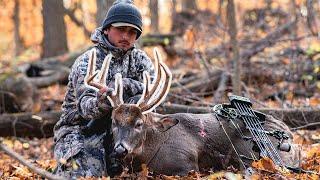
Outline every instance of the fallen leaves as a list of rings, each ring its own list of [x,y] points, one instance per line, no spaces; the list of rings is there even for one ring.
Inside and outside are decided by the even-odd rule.
[[[263,158],[258,161],[253,162],[251,166],[257,170],[258,171],[249,178],[252,179],[279,179],[280,177],[283,179],[310,179],[315,180],[320,178],[319,174],[320,172],[320,144],[313,144],[310,148],[306,148],[304,152],[307,156],[302,159],[301,166],[302,170],[308,171],[308,173],[295,173],[291,171],[286,168],[277,166],[273,163],[271,159],[267,158]]]
[[[34,163],[37,166],[48,171],[52,172],[56,165],[56,162],[53,157],[52,151],[53,143],[52,138],[44,139],[39,139],[35,138],[31,139],[27,139],[17,138],[12,137],[10,138],[3,138],[2,143],[11,148],[15,151],[21,155],[30,162]],[[25,166],[24,166],[4,153],[4,152],[0,151],[0,179],[8,179],[12,180],[19,179],[41,179],[38,175],[31,171]]]
[[[224,179],[233,180],[243,179],[243,176],[241,174],[237,174],[230,172],[226,172],[222,171],[220,172],[214,173],[208,176],[207,179],[212,180]]]
[[[22,178],[22,179],[34,177],[34,174],[32,172],[31,173],[27,167],[19,165],[20,166],[11,165],[14,169],[13,173],[12,174],[13,177]]]
[[[36,160],[36,163],[41,167],[46,170],[50,172],[53,172],[55,167],[57,166],[57,161],[53,159],[47,159],[45,160]]]
[[[304,163],[302,164],[302,168],[304,169],[313,171],[318,172],[320,173],[320,144],[316,144],[312,145],[310,150],[308,151],[307,152],[307,156]]]
[[[268,158],[263,158],[258,161],[251,163],[255,173],[249,176],[240,171],[238,172],[235,171],[231,172],[227,171],[211,172],[207,172],[205,175],[194,171],[190,172],[186,177],[175,176],[155,175],[149,171],[146,165],[143,165],[141,172],[136,174],[130,174],[128,170],[122,174],[121,178],[146,179],[165,179],[169,180],[184,179],[230,179],[234,180],[247,178],[254,179],[313,179],[315,180],[320,178],[317,174],[305,173],[294,173],[285,168],[278,167]],[[2,142],[13,149],[18,153],[24,156],[28,161],[33,163],[37,166],[42,168],[52,173],[57,163],[53,157],[53,138],[42,139],[3,138]],[[295,142],[305,142],[303,146],[302,153],[301,167],[305,170],[320,173],[320,143],[311,144],[315,142],[310,139],[307,142],[299,140],[297,137],[313,137],[318,138],[320,131],[310,131],[300,130],[295,133]],[[12,180],[19,179],[39,179],[40,177],[19,163],[0,151],[0,179],[8,179]],[[109,180],[109,177],[104,177],[100,180]],[[90,179],[94,180],[98,178],[78,178],[81,179]]]
[[[266,171],[271,173],[275,173],[277,170],[275,165],[271,159],[266,157],[264,157],[258,161],[254,161],[252,164],[252,167],[257,169],[260,170]]]

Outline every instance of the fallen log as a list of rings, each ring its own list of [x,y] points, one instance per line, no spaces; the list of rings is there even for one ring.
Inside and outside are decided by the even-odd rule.
[[[74,62],[78,56],[79,56],[85,52],[85,51],[89,50],[92,46],[88,46],[79,50],[71,52],[57,56],[41,59],[38,60],[31,64],[39,66],[46,65],[55,65],[59,66],[63,65],[64,66],[71,67]]]
[[[49,71],[42,71],[47,73],[42,76],[36,77],[28,77],[24,74],[18,73],[4,73],[0,75],[0,114],[3,113],[31,112],[39,112],[41,107],[39,93],[38,88],[46,87],[57,83],[66,84],[69,73],[69,68],[65,67],[64,65],[59,68],[52,69]]]
[[[320,109],[315,108],[293,109],[281,109],[261,108],[256,109],[256,110],[266,114],[271,115],[280,120],[281,120],[291,127],[297,127],[306,125],[309,123],[315,123],[320,121]],[[198,107],[190,106],[175,104],[164,104],[158,108],[158,112],[163,113],[178,113],[182,112],[195,113],[208,113],[213,112],[211,107]],[[317,127],[320,127],[320,123],[319,126],[317,123],[317,125],[310,127],[305,127],[308,129],[313,129]]]
[[[66,84],[70,71],[70,69],[64,66],[59,66],[61,67],[56,67],[53,69],[49,69],[51,70],[47,71],[47,75],[45,75],[37,77],[27,77],[27,78],[32,84],[38,88],[48,87],[48,86],[59,83]]]
[[[49,137],[53,136],[53,128],[55,124],[59,119],[62,113],[61,111],[48,111],[36,114],[30,113],[22,113],[4,114],[0,115],[0,136],[10,136],[33,137]],[[270,114],[278,119],[283,121],[293,128],[306,125],[310,123],[314,123],[314,126],[306,126],[305,129],[312,129],[320,127],[320,124],[316,123],[320,121],[320,109],[314,109],[310,108],[306,109],[280,109],[260,108],[262,109],[255,109],[266,114]],[[187,112],[188,113],[212,113],[212,108],[208,107],[198,107],[182,105],[174,104],[164,104],[158,108],[157,112],[164,114]]]
[[[0,75],[0,114],[3,113],[27,112],[29,112],[35,110],[39,107],[40,107],[39,94],[37,88],[24,76],[20,74],[15,74],[5,73]]]
[[[20,113],[4,114],[0,115],[0,136],[5,136],[38,137],[51,137],[53,134],[53,128],[55,124],[59,119],[62,113],[61,111],[50,111],[48,112],[42,112],[37,114],[29,113]]]

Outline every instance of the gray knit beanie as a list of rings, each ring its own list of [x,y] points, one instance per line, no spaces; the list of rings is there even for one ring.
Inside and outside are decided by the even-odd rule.
[[[131,0],[118,0],[113,3],[113,4],[108,11],[106,17],[103,22],[102,25],[102,29],[104,29],[108,27],[112,24],[121,22],[122,23],[127,23],[131,24],[136,28],[138,32],[136,40],[137,39],[138,39],[142,32],[142,17],[140,12],[136,6],[135,6]]]

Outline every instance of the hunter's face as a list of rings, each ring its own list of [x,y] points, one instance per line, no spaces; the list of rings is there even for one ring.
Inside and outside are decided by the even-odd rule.
[[[135,28],[127,26],[124,26],[116,27],[111,26],[104,31],[104,32],[108,37],[109,41],[115,46],[122,49],[127,50],[133,46],[136,40],[137,35],[137,31]]]

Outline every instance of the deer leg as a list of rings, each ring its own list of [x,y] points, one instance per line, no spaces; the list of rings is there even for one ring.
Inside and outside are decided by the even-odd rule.
[[[187,175],[190,171],[194,170],[195,171],[199,171],[198,163],[198,159],[196,155],[188,151],[186,147],[166,147],[164,144],[159,150],[159,151],[149,164],[149,166],[153,171],[153,169],[157,169],[156,173],[170,175],[178,175],[183,176]]]

